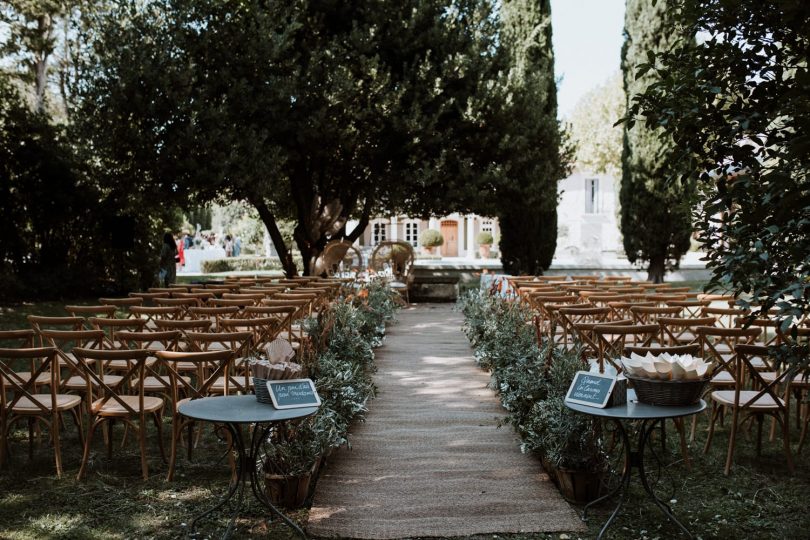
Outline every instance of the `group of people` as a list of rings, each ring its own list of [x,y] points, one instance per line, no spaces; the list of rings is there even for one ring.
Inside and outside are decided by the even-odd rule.
[[[205,234],[196,233],[201,238],[200,247],[196,248],[194,239],[187,231],[183,231],[176,236],[169,232],[165,232],[161,246],[159,268],[159,281],[162,286],[166,287],[175,282],[177,271],[185,267],[185,249],[204,249],[204,246],[216,246],[216,237],[215,233]],[[240,255],[242,246],[240,237],[227,234],[222,244],[226,257],[236,257]]]

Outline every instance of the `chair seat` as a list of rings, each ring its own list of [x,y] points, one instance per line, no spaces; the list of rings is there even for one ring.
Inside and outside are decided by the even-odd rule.
[[[143,384],[144,390],[147,392],[155,392],[169,389],[171,385],[170,377],[164,375],[159,377],[153,376],[144,377]],[[191,384],[191,377],[183,376],[180,378],[187,384]]]
[[[802,374],[795,375],[791,384],[791,388],[800,388],[805,389],[810,388],[810,378],[807,378]],[[775,380],[781,374],[776,372],[770,371],[763,371],[759,373],[760,377],[767,383],[769,383]]]
[[[110,399],[105,402],[101,399],[94,401],[91,408],[95,414],[106,416],[129,416],[132,414],[126,409],[120,403],[114,399]],[[159,410],[163,407],[164,401],[161,397],[144,396],[144,401],[143,412],[154,412]],[[135,411],[139,411],[139,396],[119,396],[120,399]]]
[[[65,356],[72,360],[72,364],[60,356],[58,359],[58,365],[63,368],[66,367],[71,367],[79,364],[79,362],[72,353],[65,353]],[[91,366],[95,365],[95,359],[85,359],[86,365]]]
[[[729,385],[734,386],[735,382],[731,374],[727,371],[721,371],[713,376],[711,380],[711,384],[715,386],[725,386]]]
[[[231,376],[228,387],[229,392],[235,392],[244,390],[245,381],[244,377],[235,376]],[[225,387],[225,377],[218,377],[212,384],[209,391],[218,394],[223,394]],[[247,383],[249,388],[253,387],[253,379],[249,377]]]
[[[746,408],[756,410],[777,410],[780,406],[784,406],[784,400],[778,397],[778,403],[774,400],[772,396],[768,394],[764,394],[758,398],[755,402],[745,407]],[[735,395],[735,391],[731,390],[719,390],[711,393],[711,399],[722,405],[730,406],[734,406]],[[741,406],[745,404],[756,396],[760,392],[752,390],[744,390],[740,392],[739,402]]]
[[[49,373],[43,371],[37,378],[35,384],[38,385],[45,385],[50,384],[51,378]],[[14,372],[19,378],[26,382],[27,382],[31,379],[32,373],[29,371]],[[1,374],[0,379],[4,378]],[[4,380],[8,380],[7,378]]]
[[[107,369],[115,371],[127,371],[133,366],[133,362],[128,362],[125,360],[113,360],[105,362],[104,367]],[[157,362],[157,358],[150,358],[145,361],[145,365],[151,367]]]
[[[35,404],[38,403],[45,407],[46,409],[51,410],[51,394],[33,394],[34,401],[26,397],[22,397],[13,407],[13,412],[21,414],[41,413],[42,409]],[[82,400],[80,396],[76,395],[60,394],[56,394],[56,411],[68,410],[80,404]]]
[[[752,368],[757,371],[761,371],[771,369],[771,366],[764,361],[763,359],[759,358],[753,358],[749,360]]]
[[[86,389],[87,385],[85,378],[77,375],[71,377],[64,382],[64,387],[73,390],[82,390]],[[104,374],[102,378],[103,382],[109,386],[115,386],[122,380],[123,376],[113,375],[108,375]],[[98,385],[91,379],[91,383],[94,387]]]
[[[392,281],[388,283],[388,286],[393,289],[405,289],[409,286],[405,283],[400,281]]]

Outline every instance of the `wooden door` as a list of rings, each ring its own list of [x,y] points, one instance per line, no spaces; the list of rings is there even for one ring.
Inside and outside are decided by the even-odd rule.
[[[441,231],[444,241],[443,245],[441,247],[441,255],[444,257],[458,257],[458,222],[448,220],[440,222]]]

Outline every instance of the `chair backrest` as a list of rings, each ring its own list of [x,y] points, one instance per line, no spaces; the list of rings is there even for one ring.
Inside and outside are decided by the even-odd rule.
[[[134,298],[141,298],[145,302],[154,302],[154,299],[159,298],[170,298],[170,292],[130,292],[127,296]]]
[[[230,350],[239,356],[244,356],[251,352],[251,348],[253,336],[253,332],[247,331],[241,331],[237,332],[185,332],[185,337],[191,351],[204,352],[222,350]]]
[[[100,316],[108,318],[114,317],[117,307],[113,305],[66,305],[65,309],[72,317],[95,317]]]
[[[143,381],[148,368],[146,361],[153,354],[150,350],[136,349],[102,350],[96,349],[75,348],[73,352],[78,361],[81,373],[85,379],[87,400],[91,408],[91,412],[96,412],[110,402],[114,402],[131,415],[136,415],[144,410],[144,399],[145,395]],[[109,383],[104,379],[104,367],[112,361],[126,361],[128,369],[118,372],[122,375],[119,380]],[[125,400],[122,396],[131,395],[134,389],[138,397],[138,409],[133,408],[129,401]]]
[[[162,331],[177,330],[181,332],[208,332],[214,324],[214,321],[207,319],[189,319],[177,320],[167,319],[165,320],[158,320],[154,321],[156,330]]]
[[[222,395],[226,395],[230,392],[231,382],[230,371],[236,355],[232,350],[221,350],[223,351],[201,352],[158,351],[155,355],[162,364],[169,377],[172,395],[172,402],[176,405],[182,396],[186,396],[192,399],[202,398],[213,394],[212,387],[220,378],[224,379]],[[196,377],[189,378],[181,376],[177,370],[177,362],[189,363],[196,366]]]
[[[709,306],[710,302],[705,300],[677,300],[666,302],[667,306],[674,307],[680,307],[682,310],[681,317],[700,317],[704,308]]]
[[[374,249],[371,255],[369,266],[377,272],[383,272],[388,269],[393,277],[401,281],[407,281],[415,258],[413,247],[408,242],[400,241],[382,241]]]
[[[237,306],[205,306],[201,307],[193,307],[189,308],[189,315],[195,319],[207,319],[214,320],[216,332],[221,329],[220,321],[224,319],[238,317],[242,310]]]
[[[737,326],[735,320],[746,315],[746,310],[735,308],[727,308],[721,307],[707,306],[702,308],[700,316],[705,317],[711,316],[715,318],[719,327],[732,328]]]
[[[736,364],[733,371],[733,375],[735,383],[735,405],[744,408],[754,405],[758,400],[767,395],[772,399],[773,407],[786,412],[789,406],[790,396],[790,387],[797,370],[796,366],[787,367],[783,365],[776,373],[772,380],[767,381],[753,363],[753,358],[759,358],[769,365],[769,347],[761,345],[740,344],[735,347]],[[752,387],[757,393],[745,399],[741,399],[741,394],[749,378],[751,379]],[[780,387],[784,383],[784,388],[780,392]],[[787,422],[787,416],[782,421]]]
[[[179,346],[179,342],[182,336],[181,332],[177,330],[159,331],[118,331],[116,337],[118,342],[122,348],[137,349],[144,349],[152,351],[165,350],[176,350]]]
[[[249,306],[255,305],[257,302],[256,300],[251,298],[247,299],[223,298],[211,298],[207,303],[208,306],[215,307],[236,307],[240,309]]]
[[[73,330],[78,331],[84,328],[85,319],[82,317],[58,317],[46,316],[28,315],[27,318],[31,326],[38,335],[45,329]]]
[[[271,342],[278,336],[280,329],[280,321],[275,317],[270,317],[260,317],[236,319],[223,319],[221,322],[222,332],[237,332],[244,331],[253,333],[252,343],[250,346],[250,353],[262,348]]]
[[[661,327],[661,331],[662,341],[668,345],[674,346],[684,344],[698,343],[699,339],[695,329],[701,326],[705,327],[710,326],[714,326],[716,321],[713,317],[694,318],[674,317],[659,317],[657,322]]]
[[[16,330],[0,330],[0,344],[8,348],[33,348],[36,334],[33,329],[18,329]]]
[[[145,319],[147,322],[147,327],[153,327],[156,320],[171,320],[182,319],[185,313],[183,307],[167,306],[131,306],[129,310],[132,316]]]
[[[326,274],[330,276],[339,273],[341,270],[346,271],[358,271],[364,267],[364,259],[361,251],[355,247],[352,243],[344,239],[339,240],[332,240],[325,245],[322,253],[315,261],[313,274],[318,275]]]
[[[742,344],[747,345],[754,344],[761,331],[757,328],[731,328],[701,326],[694,330],[698,334],[704,360],[717,362],[713,371],[716,373],[725,371],[734,376],[736,367],[736,348]]]
[[[92,328],[104,331],[110,348],[121,348],[116,334],[121,331],[142,331],[148,322],[144,319],[132,319],[90,318],[88,321]]]
[[[653,303],[655,305],[642,305],[631,307],[630,310],[633,319],[639,324],[649,324],[656,323],[659,317],[676,317],[680,315],[681,311],[680,307],[662,307]]]
[[[600,373],[604,372],[604,366],[606,362],[610,363],[617,371],[621,371],[621,365],[617,360],[623,355],[629,339],[632,346],[650,347],[660,339],[660,326],[656,324],[639,325],[635,324],[623,324],[607,323],[593,325],[592,332],[596,339],[598,346],[598,359]]]
[[[31,347],[29,348],[0,348],[0,416],[7,417],[20,399],[27,398],[43,414],[57,411],[57,400],[56,395],[60,386],[60,371],[56,364],[57,350],[52,347]],[[41,384],[38,380],[42,374],[48,374],[51,398],[50,409],[33,396],[40,393],[36,385]],[[26,360],[30,362],[32,369],[30,375],[24,378],[17,375],[14,365]],[[0,437],[0,444],[5,444],[5,437],[3,433]]]
[[[111,298],[102,298],[104,297],[98,299],[100,304],[105,305],[109,305],[114,306],[120,308],[127,308],[133,306],[139,306],[143,304],[145,298],[139,297]]]

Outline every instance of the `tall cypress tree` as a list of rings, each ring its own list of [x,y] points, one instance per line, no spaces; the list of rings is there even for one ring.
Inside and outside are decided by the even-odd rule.
[[[622,179],[620,196],[623,243],[628,258],[631,262],[648,263],[648,281],[662,282],[667,270],[677,268],[681,258],[689,249],[692,230],[691,211],[695,196],[695,186],[682,180],[678,166],[683,159],[671,140],[659,136],[658,128],[626,122],[624,126],[622,164]],[[629,104],[635,94],[644,92],[652,80],[638,68],[648,62],[648,51],[658,52],[670,49],[683,37],[677,30],[675,9],[671,0],[627,0],[625,18],[625,41],[622,51],[622,65],[625,93]]]
[[[501,229],[500,247],[505,271],[512,274],[538,274],[549,267],[556,247],[557,227],[557,184],[568,172],[568,157],[561,154],[561,132],[557,117],[557,102],[553,55],[550,0],[504,0],[501,5],[502,41],[508,52],[509,72],[506,86],[509,105],[507,109],[509,128],[501,144],[505,158],[503,164],[506,181],[499,187],[497,212]]]

